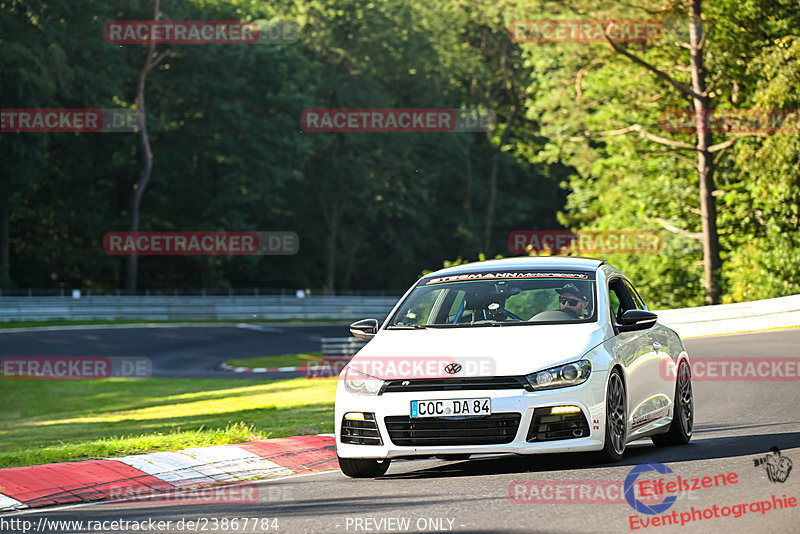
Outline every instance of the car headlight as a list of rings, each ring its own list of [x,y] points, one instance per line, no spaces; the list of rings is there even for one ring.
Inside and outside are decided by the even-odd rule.
[[[531,386],[535,390],[540,390],[553,389],[574,386],[583,383],[588,379],[591,372],[591,364],[587,359],[574,362],[529,374],[526,378]]]
[[[361,372],[355,370],[348,366],[344,371],[343,377],[345,389],[350,393],[365,395],[377,395],[383,386],[384,381]]]

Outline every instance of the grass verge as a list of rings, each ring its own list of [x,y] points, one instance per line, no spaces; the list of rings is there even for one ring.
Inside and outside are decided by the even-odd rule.
[[[5,380],[0,383],[0,404],[3,408],[3,416],[0,420],[0,467],[9,467],[179,449],[333,431],[333,414],[336,379],[298,379],[263,382],[234,380],[146,379],[111,378],[100,380]]]

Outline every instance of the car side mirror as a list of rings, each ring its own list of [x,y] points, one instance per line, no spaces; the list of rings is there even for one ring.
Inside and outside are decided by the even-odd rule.
[[[349,328],[352,335],[358,339],[369,340],[373,338],[377,334],[379,326],[377,319],[364,319],[351,324]]]
[[[621,324],[617,326],[620,332],[627,332],[647,329],[655,325],[657,318],[657,314],[647,311],[635,309],[631,309],[624,312],[621,317]]]

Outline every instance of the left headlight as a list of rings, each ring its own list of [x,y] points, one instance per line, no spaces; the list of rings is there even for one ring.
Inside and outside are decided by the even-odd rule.
[[[383,386],[384,381],[353,369],[348,366],[344,371],[343,381],[345,389],[350,393],[365,395],[377,395]]]
[[[578,385],[584,382],[588,379],[591,372],[591,364],[587,359],[578,361],[529,374],[526,378],[533,389],[538,390],[554,389]]]

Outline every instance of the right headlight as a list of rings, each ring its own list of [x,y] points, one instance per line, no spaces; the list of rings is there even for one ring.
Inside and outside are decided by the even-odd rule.
[[[588,379],[591,372],[591,363],[587,360],[581,360],[563,365],[532,373],[526,376],[529,383],[534,390],[540,390],[553,389],[574,386],[583,383]]]
[[[385,382],[382,380],[358,371],[348,366],[344,369],[343,373],[344,387],[350,393],[365,395],[377,395]]]

